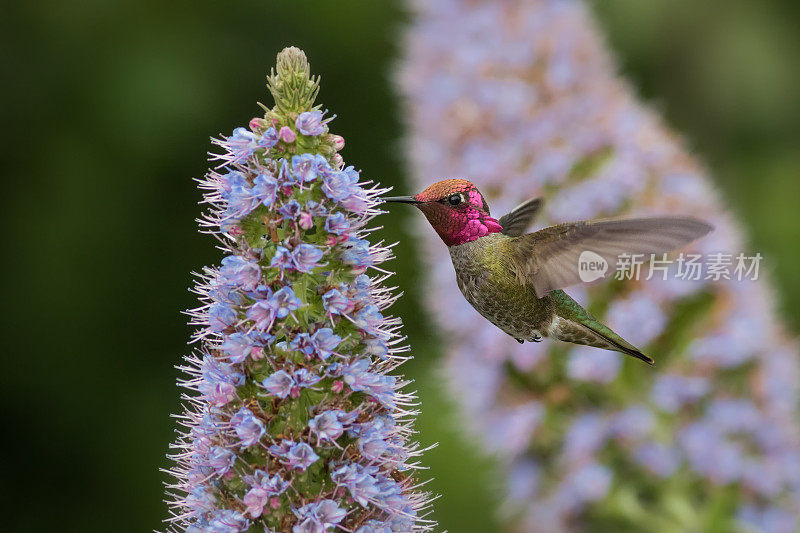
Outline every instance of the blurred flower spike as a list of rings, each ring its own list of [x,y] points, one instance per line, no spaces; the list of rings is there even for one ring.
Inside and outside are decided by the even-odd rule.
[[[520,345],[476,314],[459,294],[445,249],[420,217],[420,239],[429,277],[423,293],[447,340],[446,375],[476,440],[498,457],[507,481],[505,515],[510,531],[733,531],[796,532],[800,515],[800,432],[798,404],[800,381],[797,346],[780,325],[766,280],[619,280],[567,290],[596,316],[656,359],[655,369],[611,352],[550,342]],[[689,251],[705,254],[744,252],[742,232],[722,204],[703,171],[677,139],[616,74],[613,61],[595,27],[587,3],[580,0],[447,1],[414,3],[417,10],[405,39],[406,57],[397,76],[406,100],[410,133],[408,156],[417,191],[431,183],[432,177],[458,176],[473,180],[500,214],[530,197],[545,196],[544,224],[601,217],[679,214],[702,216],[717,228]]]
[[[202,230],[217,236],[226,254],[218,268],[205,268],[196,286],[202,305],[190,312],[198,350],[186,357],[185,410],[179,417],[184,429],[174,445],[174,482],[168,485],[171,510],[168,531],[236,533],[246,531],[307,533],[329,531],[366,533],[431,530],[434,523],[425,518],[432,497],[420,489],[414,472],[421,449],[410,440],[416,404],[414,396],[399,390],[408,383],[392,373],[406,358],[400,320],[384,314],[396,298],[382,283],[390,274],[377,266],[391,257],[388,247],[369,243],[367,224],[378,212],[376,198],[387,190],[366,181],[336,153],[344,144],[340,136],[329,134],[329,121],[314,103],[320,79],[312,77],[303,51],[288,47],[277,56],[277,67],[267,79],[276,106],[223,139],[213,141],[222,151],[211,156],[217,166],[199,182],[209,209],[201,221]]]

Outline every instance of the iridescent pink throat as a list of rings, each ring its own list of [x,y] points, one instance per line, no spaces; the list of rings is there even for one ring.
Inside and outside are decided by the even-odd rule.
[[[436,202],[417,205],[447,246],[455,246],[470,242],[492,233],[500,232],[502,228],[500,224],[486,212],[471,206],[465,209],[453,209]]]
[[[456,246],[476,240],[491,233],[496,233],[501,232],[502,228],[498,221],[485,212],[471,208],[463,212],[454,213],[455,223],[452,227],[453,230],[446,237],[440,233],[441,237],[448,246]]]

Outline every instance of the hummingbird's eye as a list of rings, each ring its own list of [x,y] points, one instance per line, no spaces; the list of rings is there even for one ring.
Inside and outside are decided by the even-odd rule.
[[[459,194],[452,194],[447,199],[450,205],[455,206],[459,205],[461,203],[462,199],[461,195]]]

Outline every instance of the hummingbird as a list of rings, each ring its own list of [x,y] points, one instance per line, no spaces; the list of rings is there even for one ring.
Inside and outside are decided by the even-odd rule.
[[[478,313],[519,342],[539,342],[545,337],[624,353],[653,365],[653,360],[598,320],[561,289],[583,282],[579,266],[582,253],[592,252],[613,266],[621,254],[662,254],[683,246],[709,233],[714,228],[703,221],[688,217],[664,217],[587,221],[558,224],[532,233],[525,233],[543,206],[542,198],[529,199],[498,219],[492,217],[486,200],[473,183],[464,179],[446,179],[434,183],[415,196],[386,197],[382,201],[411,204],[420,210],[448,248],[455,271],[457,284],[462,294]]]

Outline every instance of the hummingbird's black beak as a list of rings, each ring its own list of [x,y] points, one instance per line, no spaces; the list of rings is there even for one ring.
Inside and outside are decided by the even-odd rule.
[[[424,203],[411,196],[399,196],[395,197],[385,197],[381,200],[386,203],[398,203],[415,204],[419,204]]]

